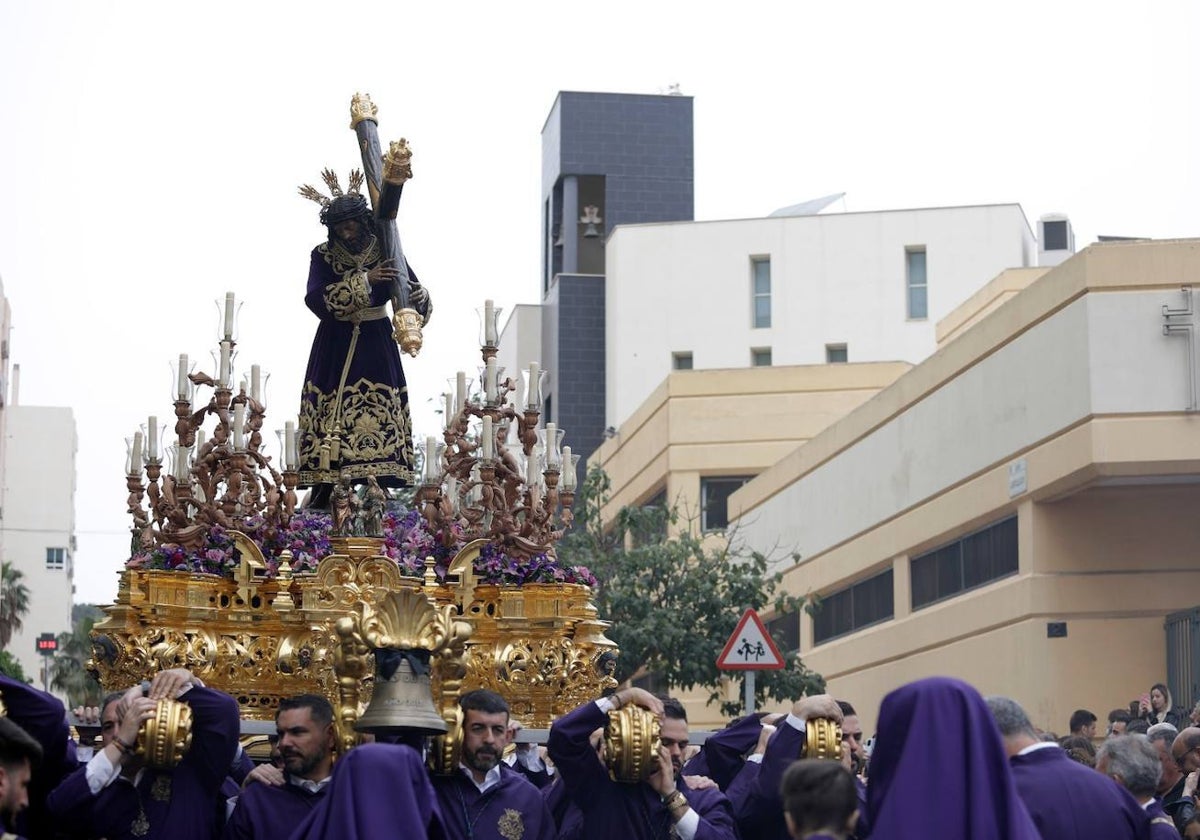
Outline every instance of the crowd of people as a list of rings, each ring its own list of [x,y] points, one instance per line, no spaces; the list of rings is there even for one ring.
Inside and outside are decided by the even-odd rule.
[[[876,737],[866,739],[852,703],[825,695],[799,698],[786,713],[747,715],[692,746],[686,712],[680,701],[628,686],[571,711],[554,722],[545,746],[516,743],[519,729],[503,696],[482,689],[463,694],[458,769],[449,775],[429,774],[417,740],[400,736],[362,744],[339,756],[334,710],[324,696],[299,695],[279,704],[271,761],[256,765],[240,747],[238,703],[179,668],[103,699],[99,742],[90,750],[73,742],[59,699],[0,675],[0,694],[8,716],[0,718],[0,814],[8,837],[192,840],[377,840],[390,836],[444,840],[651,840],[785,840],[789,838],[961,838],[973,840],[1200,838],[1195,795],[1200,759],[1200,704],[1190,715],[1172,705],[1167,687],[1158,684],[1130,709],[1113,711],[1105,734],[1097,734],[1098,716],[1084,709],[1073,714],[1064,739],[1035,727],[1021,705],[1007,697],[983,697],[964,681],[932,677],[900,687],[882,700]],[[606,763],[604,734],[611,710],[639,706],[658,718],[660,748],[644,781],[617,781]],[[161,698],[174,698],[191,708],[191,746],[171,770],[148,765],[138,743]],[[809,720],[829,718],[842,726],[842,761],[803,757]]]

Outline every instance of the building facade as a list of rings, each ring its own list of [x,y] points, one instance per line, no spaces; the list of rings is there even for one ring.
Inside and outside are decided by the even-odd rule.
[[[820,599],[816,615],[795,615],[804,662],[827,677],[831,692],[856,704],[869,731],[882,696],[901,683],[932,674],[957,675],[987,692],[1018,698],[1038,725],[1061,732],[1076,707],[1103,713],[1126,705],[1155,682],[1169,680],[1177,703],[1200,699],[1198,655],[1172,625],[1187,620],[1190,638],[1200,633],[1200,414],[1197,409],[1200,369],[1194,294],[1187,286],[1200,278],[1200,240],[1098,244],[1042,275],[1000,277],[946,322],[943,349],[864,404],[799,447],[734,494],[741,537],[758,550],[784,544],[804,559],[783,569],[788,589]]]
[[[606,424],[620,427],[673,369],[712,369],[823,364],[829,362],[921,361],[936,350],[935,324],[1004,269],[1035,265],[1038,243],[1019,204],[993,205],[623,226],[612,232],[608,247],[606,291]]]
[[[27,677],[40,685],[44,658],[36,652],[36,638],[45,633],[56,635],[72,630],[73,566],[75,547],[75,506],[77,437],[72,409],[16,405],[6,405],[8,442],[0,499],[3,509],[4,559],[23,573],[22,582],[29,591],[29,609],[19,630],[10,642],[9,649],[18,658]]]

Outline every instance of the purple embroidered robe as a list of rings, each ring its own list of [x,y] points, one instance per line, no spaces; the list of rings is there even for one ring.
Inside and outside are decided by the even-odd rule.
[[[220,790],[235,754],[240,726],[238,704],[228,694],[194,685],[180,699],[192,708],[192,744],[182,762],[171,771],[145,770],[136,786],[129,778],[119,778],[96,794],[91,793],[86,777],[86,765],[78,768],[50,794],[47,803],[61,827],[73,836],[111,840],[134,840],[133,825],[143,812],[148,824],[148,833],[140,835],[141,840],[211,840],[215,832]]]
[[[583,836],[586,840],[667,840],[672,824],[669,812],[649,784],[624,784],[613,781],[588,741],[590,734],[607,723],[607,716],[595,703],[589,702],[556,720],[550,731],[548,750],[570,798],[582,810]],[[679,782],[678,787],[700,819],[694,840],[737,840],[738,836],[728,799],[716,789],[694,790]]]
[[[341,427],[340,464],[357,481],[374,472],[382,486],[401,486],[410,482],[413,458],[407,388],[399,353],[385,305],[390,299],[388,283],[370,284],[342,250],[325,243],[313,249],[305,303],[320,320],[312,345],[302,391],[299,427],[300,486],[334,483],[338,477],[337,469],[320,470],[320,443],[337,427]],[[367,270],[378,263],[377,255],[364,266]],[[417,279],[409,266],[410,278]]]
[[[450,840],[504,840],[509,837],[519,836],[526,840],[554,840],[556,832],[554,821],[540,791],[522,775],[502,762],[500,782],[482,793],[461,771],[448,776],[435,776],[431,779]]]
[[[238,796],[237,804],[225,828],[223,840],[287,840],[290,836],[324,797],[326,788],[312,793],[302,787],[289,783],[282,785],[271,785],[260,783],[251,783]]]

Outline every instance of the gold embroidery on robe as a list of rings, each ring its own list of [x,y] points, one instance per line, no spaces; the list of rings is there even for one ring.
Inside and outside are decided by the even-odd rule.
[[[508,840],[522,840],[524,833],[524,827],[522,817],[519,811],[512,809],[506,809],[504,813],[498,820],[497,827],[500,835]]]
[[[413,462],[410,415],[402,396],[406,390],[360,378],[356,383],[347,385],[340,393],[340,418],[336,421],[342,430],[340,458],[353,479],[365,478],[371,471],[377,476],[393,476],[406,480],[411,478],[409,465]],[[310,383],[306,383],[299,420],[300,483],[305,486],[317,483],[333,483],[338,478],[338,469],[319,470],[320,448],[324,435],[332,431],[339,404],[336,395],[323,393]]]
[[[151,793],[151,797],[156,801],[165,802],[169,800],[171,796],[171,778],[167,775],[159,775],[155,780],[152,786]]]

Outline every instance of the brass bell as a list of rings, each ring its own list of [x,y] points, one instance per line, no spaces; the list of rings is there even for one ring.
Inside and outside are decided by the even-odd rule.
[[[659,722],[652,712],[635,705],[609,711],[604,737],[605,749],[605,760],[611,777],[614,781],[626,783],[637,783],[647,779],[655,767],[661,744],[659,738]]]
[[[149,767],[156,769],[172,769],[180,763],[190,747],[192,739],[192,709],[185,703],[164,698],[158,701],[154,717],[147,719],[141,726],[137,743],[137,754],[143,757]]]
[[[371,701],[361,717],[354,724],[355,731],[379,734],[391,734],[410,733],[422,735],[438,735],[447,732],[448,726],[434,707],[428,662],[429,652],[422,650],[401,650],[389,648],[375,648],[376,673]]]

